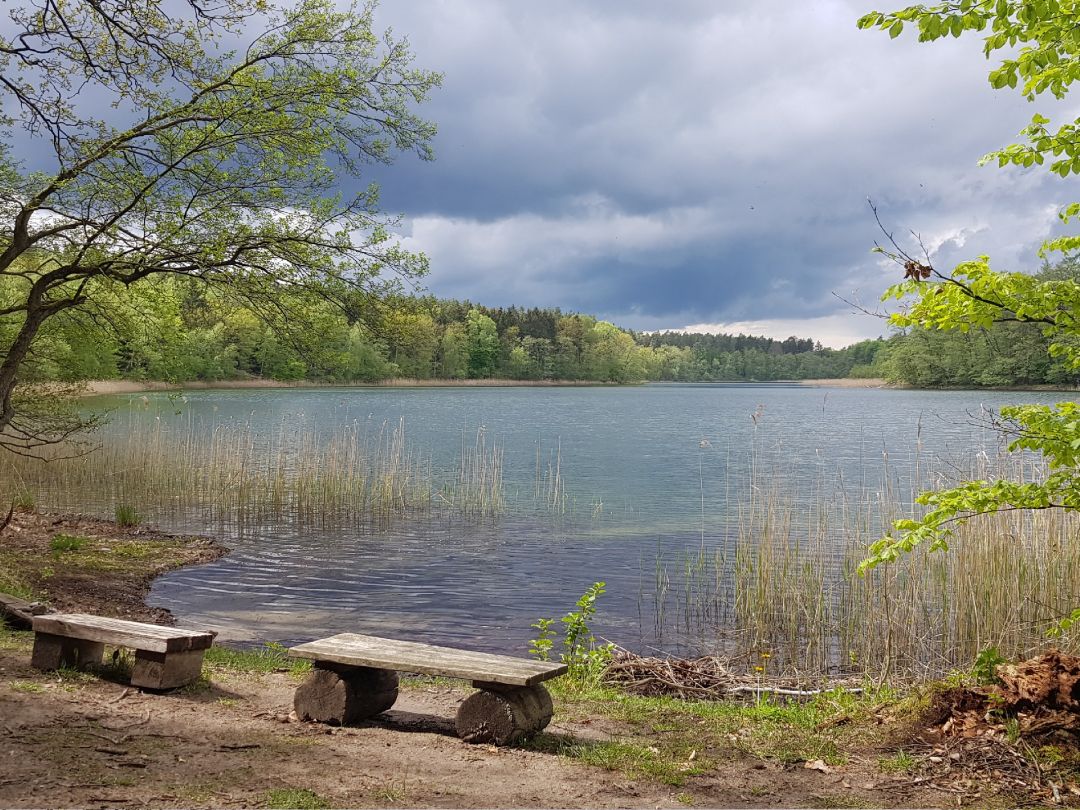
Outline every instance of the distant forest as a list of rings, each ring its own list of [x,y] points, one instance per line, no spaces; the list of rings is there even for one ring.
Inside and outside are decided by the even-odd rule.
[[[911,330],[833,351],[808,338],[775,339],[743,335],[670,332],[638,334],[586,315],[550,308],[488,307],[464,301],[397,295],[373,304],[369,297],[357,295],[356,306],[339,310],[321,299],[285,292],[274,312],[258,311],[224,291],[187,278],[163,277],[126,289],[112,288],[96,310],[68,312],[50,319],[37,344],[28,380],[127,379],[205,381],[258,377],[285,381],[376,382],[395,378],[553,380],[629,383],[645,381],[765,381],[876,376],[921,387],[1076,384],[1080,375],[1048,352],[1047,342],[1036,325],[1008,323],[966,333]],[[1041,277],[1077,278],[1079,264],[1072,259],[1042,270]]]

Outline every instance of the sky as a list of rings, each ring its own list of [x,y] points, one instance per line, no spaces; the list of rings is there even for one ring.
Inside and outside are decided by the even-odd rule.
[[[429,292],[492,306],[551,306],[595,315],[626,328],[743,332],[781,338],[796,334],[836,347],[888,332],[885,323],[846,302],[877,311],[881,292],[903,274],[870,250],[882,237],[866,200],[872,198],[887,226],[897,234],[918,232],[942,270],[985,252],[1001,270],[1036,270],[1038,246],[1051,232],[1059,205],[1069,201],[1068,183],[1042,172],[977,166],[982,154],[1015,140],[1033,113],[1075,117],[1073,106],[1044,98],[1031,105],[1014,91],[992,91],[978,35],[929,44],[855,28],[861,13],[893,8],[855,0],[575,0],[382,0],[376,23],[408,38],[418,66],[444,72],[444,82],[420,111],[440,127],[431,164],[408,155],[370,173],[382,186],[382,207],[402,217],[398,231],[404,244],[430,256]]]

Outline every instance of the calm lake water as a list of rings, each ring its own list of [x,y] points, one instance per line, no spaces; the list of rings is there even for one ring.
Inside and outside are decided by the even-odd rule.
[[[479,432],[502,449],[507,507],[503,516],[467,520],[435,510],[376,529],[318,527],[287,522],[265,525],[207,526],[197,515],[141,509],[164,529],[221,534],[233,552],[216,563],[170,573],[156,581],[149,602],[172,610],[181,623],[212,627],[231,640],[292,642],[348,630],[524,654],[538,616],[562,616],[594,580],[608,583],[597,626],[602,634],[630,648],[681,651],[709,648],[708,632],[690,626],[680,602],[687,559],[732,548],[751,488],[771,484],[797,502],[856,500],[888,483],[895,493],[911,492],[915,471],[961,476],[979,450],[993,456],[1001,446],[997,435],[980,424],[980,409],[1012,403],[1057,401],[1068,396],[1060,393],[936,392],[759,385],[670,385],[634,387],[233,390],[188,392],[181,400],[158,394],[92,399],[92,406],[116,409],[105,442],[131,419],[161,420],[201,431],[238,423],[266,433],[301,427],[327,435],[354,421],[374,430],[404,421],[409,446],[431,465],[434,482],[454,476],[464,444],[471,445]],[[564,510],[535,509],[536,482],[557,464],[566,495]]]

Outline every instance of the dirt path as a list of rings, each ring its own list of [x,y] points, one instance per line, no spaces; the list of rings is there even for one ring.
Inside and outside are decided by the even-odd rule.
[[[0,724],[5,736],[0,785],[0,807],[246,807],[319,801],[333,807],[676,807],[680,806],[789,807],[939,805],[942,798],[918,793],[881,777],[872,764],[855,762],[827,773],[744,757],[733,758],[677,787],[578,763],[559,755],[536,750],[469,745],[456,738],[451,717],[468,690],[426,682],[404,688],[394,709],[376,721],[345,729],[298,722],[289,717],[296,678],[285,673],[247,674],[214,671],[210,683],[163,695],[144,693],[84,674],[45,675],[28,668],[27,639],[21,638],[22,649],[0,649]],[[570,738],[582,746],[619,737],[619,725],[599,717],[560,721],[558,716],[545,735],[548,742]]]

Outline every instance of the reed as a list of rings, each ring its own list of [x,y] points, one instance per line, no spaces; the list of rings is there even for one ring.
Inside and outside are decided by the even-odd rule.
[[[438,494],[440,500],[460,515],[489,517],[501,514],[505,507],[503,492],[503,449],[497,441],[489,443],[486,429],[482,425],[477,430],[471,442],[467,440],[465,428],[462,433],[457,477],[443,485]]]
[[[669,583],[670,572],[663,573],[664,591],[679,592],[686,633],[732,657],[752,664],[767,656],[771,670],[806,674],[853,673],[877,677],[934,677],[969,668],[980,651],[993,645],[1007,658],[1025,657],[1048,645],[1047,630],[1080,603],[1080,516],[1056,510],[1006,513],[978,518],[957,528],[948,553],[917,552],[860,576],[857,565],[891,520],[910,513],[914,496],[924,488],[961,479],[1037,479],[1046,472],[1032,456],[978,454],[964,470],[952,466],[936,469],[917,456],[901,477],[885,463],[881,481],[873,487],[825,478],[800,487],[782,474],[783,464],[751,463],[748,496],[738,505],[733,546],[715,545],[709,558],[688,554],[677,572],[683,582]],[[1080,652],[1080,635],[1074,632],[1053,641],[1065,650]]]
[[[52,448],[45,461],[16,456],[6,457],[0,471],[0,490],[37,493],[39,500],[53,508],[80,510],[87,503],[115,503],[118,517],[134,503],[160,516],[193,510],[205,520],[221,523],[264,521],[337,522],[378,523],[430,506],[433,487],[430,469],[408,445],[403,422],[373,426],[357,421],[326,435],[313,428],[282,421],[270,435],[258,434],[249,423],[228,423],[208,430],[188,419],[173,425],[137,418],[118,423],[113,436],[89,453],[74,455],[62,446]]]

